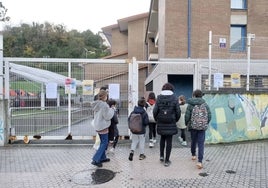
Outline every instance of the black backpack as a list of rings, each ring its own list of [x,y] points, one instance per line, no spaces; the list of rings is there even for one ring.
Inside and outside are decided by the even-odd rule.
[[[170,100],[161,100],[161,103],[160,101],[158,105],[159,111],[157,117],[157,121],[163,123],[168,123],[166,124],[173,123],[174,123],[175,117],[174,111],[173,110],[175,106],[174,105]]]

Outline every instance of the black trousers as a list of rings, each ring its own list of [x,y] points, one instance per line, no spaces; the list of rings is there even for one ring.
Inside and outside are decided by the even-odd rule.
[[[160,157],[164,157],[164,150],[165,152],[165,161],[169,161],[172,148],[172,141],[173,135],[161,135],[160,142]]]
[[[152,139],[156,137],[156,123],[154,123],[150,122],[149,125],[149,139]]]

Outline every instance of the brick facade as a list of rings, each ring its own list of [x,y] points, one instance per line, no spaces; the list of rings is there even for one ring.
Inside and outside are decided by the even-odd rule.
[[[132,59],[134,56],[137,60],[142,61],[147,60],[147,48],[145,44],[145,40],[147,24],[148,20],[148,14],[147,13],[125,18],[118,21],[118,26],[112,27],[111,38],[112,38],[111,49],[111,55],[105,59]],[[139,89],[141,97],[145,91],[144,82],[146,78],[147,74],[147,68],[143,66],[140,66],[139,77]],[[124,74],[122,79],[123,81],[128,79],[128,74]],[[128,73],[128,66],[124,66],[124,72]],[[127,27],[123,29],[125,23],[127,23]],[[122,56],[118,54],[126,53],[126,55]],[[127,87],[122,89],[127,90]]]
[[[159,58],[208,58],[208,49],[209,31],[212,31],[213,35],[220,35],[230,37],[230,30],[232,18],[236,18],[239,26],[239,17],[246,18],[246,24],[247,33],[253,33],[258,37],[268,37],[268,15],[267,11],[268,7],[268,0],[263,0],[247,1],[247,9],[242,10],[238,9],[231,9],[231,1],[215,0],[198,0],[200,1],[171,0],[167,1],[163,0],[158,1],[153,1],[157,3],[158,10],[156,10],[158,15],[157,21],[158,27],[154,34],[149,37],[148,34],[150,30],[146,34],[146,28],[152,21],[149,15],[137,15],[123,19],[129,20],[128,23],[127,30],[120,30],[120,23],[112,31],[112,54],[119,54],[123,52],[128,52],[128,58],[136,57],[139,60],[147,60],[151,53],[158,54]],[[239,57],[246,54],[229,54],[230,41],[227,41],[226,50],[222,50],[220,56],[215,58]],[[144,37],[148,37],[145,44]],[[192,2],[189,7],[188,2]]]
[[[159,26],[158,30],[159,34],[159,39],[158,52],[160,58],[208,58],[208,41],[209,31],[212,31],[213,35],[217,35],[230,36],[231,17],[234,15],[246,17],[247,23],[246,22],[247,33],[253,33],[259,37],[268,37],[268,15],[267,11],[268,7],[268,1],[264,0],[248,1],[247,9],[243,10],[231,9],[230,1],[214,0],[184,1],[186,0],[171,0],[167,1],[163,0],[159,0],[158,14],[159,18],[158,22]],[[230,57],[230,54],[221,54],[221,58]],[[190,11],[188,13],[188,2],[191,2]],[[188,49],[188,43],[190,40],[190,45]],[[230,53],[227,49],[225,53]],[[229,49],[229,42],[227,46]]]

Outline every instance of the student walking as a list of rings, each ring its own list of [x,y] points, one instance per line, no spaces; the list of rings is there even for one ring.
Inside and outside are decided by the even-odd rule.
[[[157,123],[157,132],[160,136],[161,134],[160,143],[160,162],[164,162],[164,166],[168,167],[171,164],[170,157],[171,152],[172,148],[172,141],[173,135],[177,134],[178,130],[176,124],[176,122],[180,119],[181,113],[181,112],[177,98],[174,93],[174,87],[171,83],[167,83],[163,85],[162,89],[161,94],[157,96],[156,103],[153,112],[154,117]],[[164,157],[164,150],[166,150],[165,155]]]
[[[146,102],[144,98],[140,99],[139,98],[137,106],[134,107],[134,109],[129,116],[128,119],[129,124],[132,123],[132,117],[131,119],[132,114],[140,114],[141,116],[140,120],[139,125],[141,125],[141,130],[138,132],[132,133],[132,140],[130,153],[128,158],[131,162],[133,159],[134,153],[137,147],[138,144],[139,146],[139,151],[140,155],[139,156],[139,160],[142,160],[146,158],[145,154],[145,140],[146,126],[148,125],[149,121],[148,116],[145,110],[145,108]]]
[[[103,90],[99,92],[98,96],[98,100],[94,101],[92,104],[93,109],[94,113],[94,127],[99,136],[100,140],[100,144],[97,150],[92,159],[92,164],[96,166],[101,167],[103,162],[108,162],[111,160],[110,159],[106,157],[106,151],[108,144],[108,129],[111,123],[111,119],[114,115],[114,110],[108,106],[107,102],[107,95],[108,95],[106,91]]]
[[[114,111],[114,115],[111,120],[111,125],[109,127],[109,132],[108,134],[109,142],[110,147],[111,145],[110,152],[114,152],[115,149],[118,142],[119,137],[119,133],[117,125],[119,123],[118,119],[118,115],[116,107],[116,103],[117,104],[115,100],[111,99],[107,101],[108,104],[110,108],[112,108]]]
[[[192,160],[196,160],[196,148],[198,145],[198,161],[197,165],[198,169],[202,169],[203,167],[202,160],[203,162],[204,150],[205,136],[205,132],[211,119],[211,112],[209,107],[203,98],[202,99],[203,94],[201,90],[198,89],[193,92],[192,98],[188,100],[188,106],[185,115],[185,123],[188,127],[189,132],[190,130],[191,136],[191,148]]]
[[[154,145],[156,142],[156,122],[153,116],[153,109],[155,105],[156,99],[155,93],[154,92],[150,92],[148,96],[147,102],[146,105],[146,111],[148,115],[149,121],[149,146],[150,148],[154,147]]]
[[[180,136],[178,137],[179,141],[183,146],[187,146],[186,137],[186,128],[187,128],[185,124],[185,117],[184,119],[185,114],[188,104],[186,103],[186,99],[184,95],[180,95],[178,98],[178,101],[180,105],[181,112],[181,116],[178,122],[176,123],[178,128],[180,131]]]

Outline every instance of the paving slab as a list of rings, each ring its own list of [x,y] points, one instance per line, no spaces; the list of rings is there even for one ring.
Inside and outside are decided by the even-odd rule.
[[[103,168],[98,168],[90,164],[91,159],[95,152],[91,144],[85,145],[73,144],[68,144],[56,146],[50,145],[10,145],[0,148],[0,176],[1,188],[34,188],[38,187],[43,188],[81,188],[85,187],[112,188],[112,187],[133,188],[183,187],[202,188],[227,188],[231,187],[240,188],[268,188],[268,140],[259,140],[257,141],[241,142],[230,144],[224,144],[206,145],[205,149],[204,164],[204,168],[199,171],[196,167],[196,163],[191,160],[190,148],[181,146],[178,142],[174,141],[170,160],[173,161],[169,167],[165,167],[159,160],[159,146],[158,142],[154,148],[150,148],[146,145],[145,152],[146,156],[146,160],[139,160],[137,151],[134,155],[133,161],[128,160],[130,146],[130,142],[120,142],[114,153],[107,153],[111,161],[103,164]],[[107,178],[113,176],[109,181],[103,183],[95,182],[96,178]],[[99,172],[98,169],[104,169]]]

